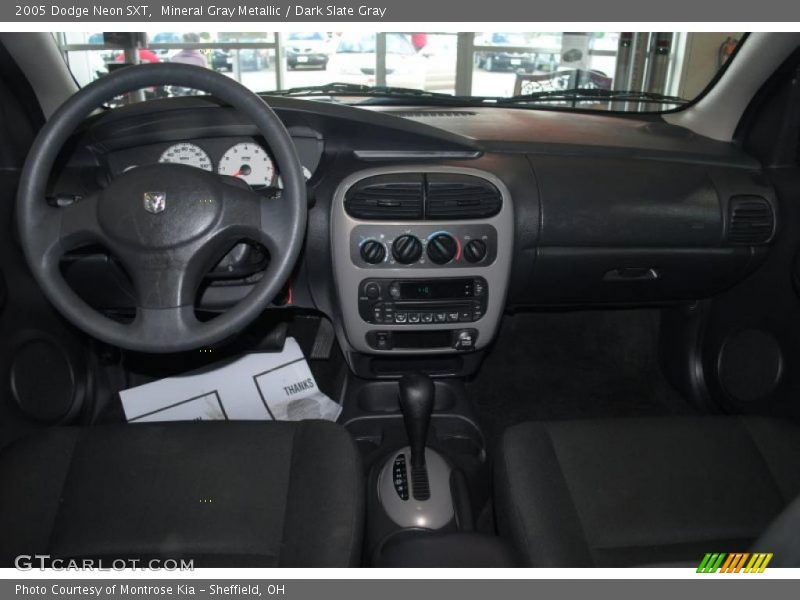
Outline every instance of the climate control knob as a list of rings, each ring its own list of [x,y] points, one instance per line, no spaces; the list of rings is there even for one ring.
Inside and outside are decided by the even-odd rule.
[[[372,239],[368,239],[361,244],[360,250],[360,254],[363,260],[369,264],[377,264],[383,261],[386,255],[386,250],[384,245],[379,241]]]
[[[456,256],[458,249],[458,245],[455,239],[450,235],[446,233],[439,233],[428,239],[427,250],[428,256],[432,262],[440,265],[448,263]]]
[[[482,240],[478,239],[473,239],[466,244],[464,248],[464,256],[466,260],[472,263],[476,263],[481,261],[486,257],[487,251],[486,243]]]
[[[392,245],[392,253],[396,261],[402,264],[410,264],[418,261],[422,253],[422,244],[418,238],[409,234],[404,234],[395,239]]]

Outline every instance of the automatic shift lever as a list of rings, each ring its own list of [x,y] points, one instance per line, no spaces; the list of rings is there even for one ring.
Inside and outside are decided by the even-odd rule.
[[[404,420],[410,447],[411,481],[412,494],[416,500],[424,500],[430,498],[430,490],[426,466],[425,453],[427,434],[434,403],[434,386],[430,377],[422,373],[416,372],[403,376],[399,385],[399,401]]]
[[[452,468],[444,457],[433,449],[426,447],[427,436],[434,405],[435,389],[430,376],[417,372],[403,376],[399,383],[399,403],[408,437],[408,446],[399,448],[389,455],[378,475],[378,497],[385,512],[394,523],[404,528],[413,527],[437,530],[451,522],[455,513],[451,487]]]
[[[411,452],[411,467],[425,467],[425,449],[428,429],[434,402],[434,386],[430,377],[422,373],[416,372],[402,376],[399,386],[399,401],[405,424]]]

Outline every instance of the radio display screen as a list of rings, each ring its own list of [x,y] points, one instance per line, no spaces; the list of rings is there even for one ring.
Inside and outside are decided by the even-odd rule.
[[[473,296],[473,281],[470,279],[449,279],[447,280],[430,280],[410,281],[400,282],[400,297],[403,299],[427,299],[464,298]]]

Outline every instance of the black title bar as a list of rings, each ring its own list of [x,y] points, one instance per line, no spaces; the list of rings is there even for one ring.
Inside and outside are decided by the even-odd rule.
[[[738,0],[719,1],[673,0],[666,2],[644,2],[638,0],[575,0],[560,2],[505,0],[339,0],[329,3],[258,0],[170,0],[162,1],[140,0],[136,2],[120,0],[52,0],[45,2],[21,0],[3,1],[0,5],[0,19],[5,25],[17,22],[172,22],[180,21],[231,22],[438,22],[650,22],[657,21],[680,22],[800,22],[800,3],[783,0],[761,0],[757,2]]]

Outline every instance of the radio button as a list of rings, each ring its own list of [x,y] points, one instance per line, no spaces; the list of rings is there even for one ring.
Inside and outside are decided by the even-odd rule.
[[[435,313],[434,318],[437,323],[442,323],[446,322],[447,318],[447,313],[445,312],[439,312]]]
[[[474,296],[479,297],[477,296],[482,296],[484,292],[484,285],[482,281],[476,279],[474,282]]]
[[[379,298],[380,294],[380,287],[378,283],[374,282],[369,282],[365,287],[365,293],[367,297],[372,300]]]
[[[413,312],[408,314],[408,322],[411,323],[419,323],[420,321],[420,313]]]
[[[431,313],[422,313],[421,318],[422,323],[432,323],[433,319],[433,314]]]
[[[397,323],[406,323],[407,321],[407,313],[403,312],[397,312],[394,319],[396,324]]]
[[[448,312],[447,315],[447,321],[450,322],[458,322],[459,318],[459,312],[455,311],[456,312]]]
[[[393,299],[399,299],[401,295],[401,289],[399,283],[393,282],[389,287],[389,294]]]
[[[463,310],[459,312],[459,320],[463,322],[467,322],[472,321],[472,311],[467,310]]]

